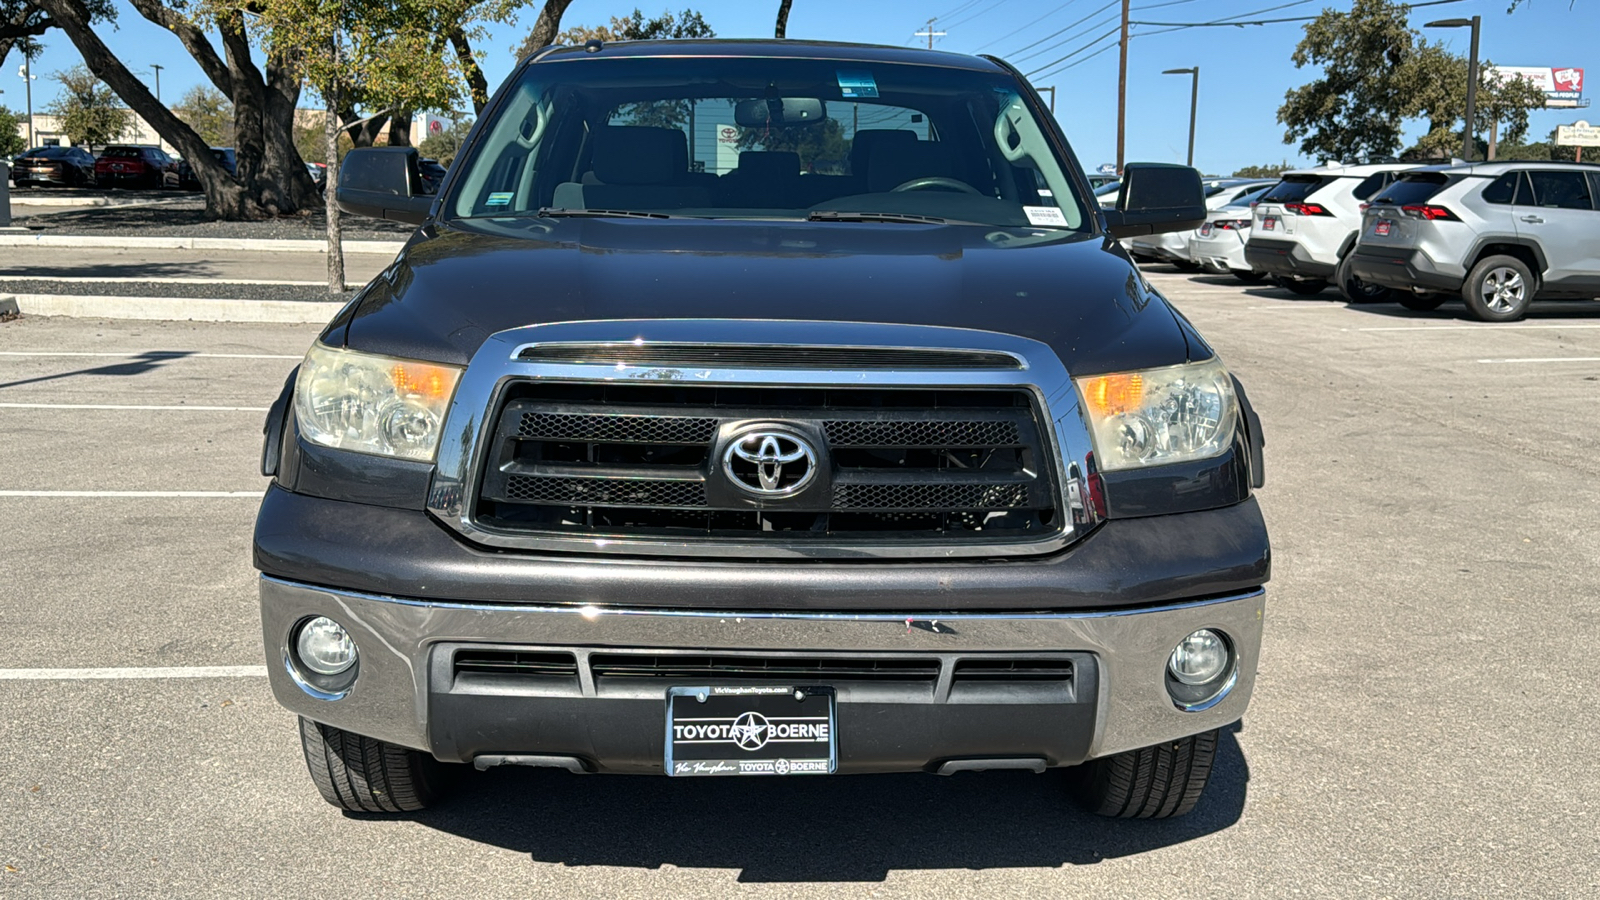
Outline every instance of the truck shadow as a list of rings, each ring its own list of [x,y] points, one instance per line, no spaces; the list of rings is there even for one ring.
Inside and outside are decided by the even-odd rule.
[[[577,866],[663,867],[738,869],[740,882],[881,882],[894,870],[1081,866],[1178,844],[1225,829],[1242,817],[1250,773],[1236,736],[1242,723],[1223,729],[1216,762],[1204,799],[1188,816],[1163,821],[1102,819],[1081,811],[1067,795],[1065,773],[990,772],[941,777],[920,774],[826,778],[705,778],[581,777],[554,770],[500,769],[472,776],[447,806],[416,815],[415,821],[438,830],[523,853],[535,861]]]
[[[121,377],[142,375],[159,368],[166,363],[193,355],[194,351],[149,351],[129,356],[127,361],[1,383],[0,389],[40,383],[79,376],[92,375]]]

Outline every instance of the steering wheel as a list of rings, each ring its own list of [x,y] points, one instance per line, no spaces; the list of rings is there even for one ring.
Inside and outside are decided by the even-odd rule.
[[[907,181],[891,189],[891,192],[901,192],[922,190],[932,188],[946,188],[974,195],[981,196],[981,192],[967,183],[953,178],[938,176],[924,176]]]

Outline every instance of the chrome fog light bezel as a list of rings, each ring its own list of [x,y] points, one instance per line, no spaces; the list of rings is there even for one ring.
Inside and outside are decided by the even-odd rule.
[[[1239,667],[1238,654],[1234,640],[1223,630],[1213,627],[1196,628],[1174,645],[1163,668],[1165,686],[1171,700],[1178,709],[1187,712],[1199,712],[1212,708],[1225,699],[1237,682]],[[1216,675],[1202,682],[1194,683],[1181,679],[1174,670],[1173,662],[1181,645],[1200,631],[1210,632],[1221,641],[1227,656],[1224,666]]]
[[[304,617],[295,623],[285,641],[283,653],[286,670],[298,686],[309,695],[324,700],[338,700],[347,695],[358,677],[360,666],[360,652],[349,629],[331,617],[317,615]],[[306,657],[302,643],[308,628],[320,620],[325,620],[340,629],[350,641],[352,654],[349,663],[336,671],[324,671],[314,666]]]

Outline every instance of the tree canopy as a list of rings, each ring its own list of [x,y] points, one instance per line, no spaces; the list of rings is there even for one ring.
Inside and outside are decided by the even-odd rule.
[[[213,88],[200,83],[189,89],[172,108],[179,118],[211,146],[231,146],[234,142],[234,114],[232,101]]]
[[[613,17],[607,25],[580,25],[567,28],[554,36],[553,42],[558,44],[579,45],[597,39],[604,42],[640,40],[712,38],[716,35],[698,11],[686,9],[674,14],[670,11],[663,11],[660,15],[647,19],[639,8],[635,8],[630,15]],[[514,52],[521,59],[541,49],[553,41],[547,38],[540,42],[537,27]]]
[[[26,145],[26,140],[19,132],[19,126],[22,121],[22,116],[0,105],[0,157],[10,157],[29,149]]]
[[[121,140],[133,121],[131,113],[119,104],[115,93],[85,66],[81,64],[53,75],[62,86],[62,91],[46,109],[58,119],[60,128],[74,144],[99,146]]]
[[[1277,164],[1253,165],[1243,167],[1232,173],[1233,177],[1250,178],[1276,178],[1283,172],[1295,168],[1285,160]]]

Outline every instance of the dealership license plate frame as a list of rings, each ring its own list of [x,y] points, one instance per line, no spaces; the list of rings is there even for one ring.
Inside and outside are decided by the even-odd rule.
[[[835,774],[837,768],[836,690],[826,685],[721,685],[717,686],[673,686],[666,691],[665,717],[664,771],[671,777]],[[680,738],[676,725],[733,727],[742,723],[747,728],[765,726],[770,729],[763,738],[759,732],[746,732],[745,743],[759,738],[762,742],[754,748],[741,747],[730,735],[716,734],[702,740],[698,734]],[[777,726],[800,724],[815,726],[821,719],[826,726],[825,738],[807,737],[800,739],[775,736]],[[744,719],[746,715],[755,715],[759,720]],[[825,757],[815,753],[826,747]]]

